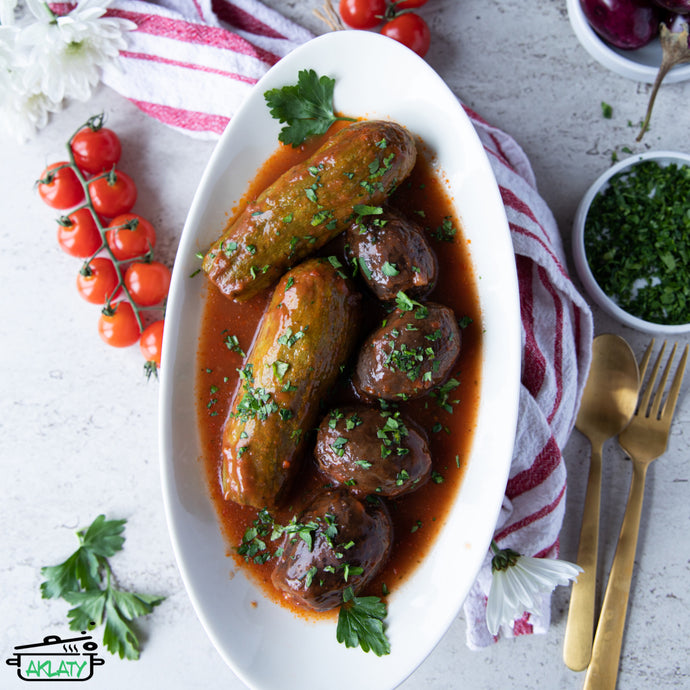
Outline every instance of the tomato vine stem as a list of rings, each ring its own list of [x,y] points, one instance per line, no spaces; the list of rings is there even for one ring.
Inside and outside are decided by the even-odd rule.
[[[60,169],[68,167],[72,169],[84,190],[85,200],[82,204],[72,209],[71,213],[84,208],[88,209],[92,216],[101,237],[101,245],[82,265],[81,271],[82,275],[89,275],[91,263],[97,256],[105,252],[114,265],[118,281],[117,285],[106,299],[102,312],[107,315],[114,313],[113,303],[114,297],[122,292],[131,305],[133,309],[140,333],[144,331],[143,312],[154,310],[165,312],[165,301],[160,305],[156,305],[152,307],[142,307],[137,304],[126,284],[122,265],[136,261],[151,262],[153,258],[153,251],[150,245],[148,251],[138,256],[123,260],[117,259],[107,240],[106,231],[113,228],[106,227],[94,207],[89,187],[96,180],[106,178],[110,184],[116,175],[115,165],[110,169],[92,177],[87,177],[76,164],[72,144],[76,135],[86,127],[97,129],[103,126],[104,117],[102,113],[88,119],[84,124],[80,125],[67,141],[66,146],[70,162],[53,169],[50,174],[54,174]],[[128,228],[125,224],[117,228]],[[132,229],[137,226],[133,224]]]

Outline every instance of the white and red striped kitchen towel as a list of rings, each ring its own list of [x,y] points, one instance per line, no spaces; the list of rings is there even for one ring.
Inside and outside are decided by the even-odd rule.
[[[557,557],[565,506],[566,474],[562,451],[573,425],[590,362],[593,330],[591,311],[569,279],[559,233],[551,211],[539,195],[528,159],[513,139],[466,109],[485,147],[504,201],[515,251],[521,301],[523,361],[519,424],[513,461],[495,537],[500,547],[510,547],[527,556]],[[107,13],[132,20],[138,28],[128,34],[128,49],[121,54],[118,68],[106,69],[103,76],[105,83],[134,102],[143,111],[173,127],[195,136],[218,137],[254,83],[279,59],[312,35],[257,0],[159,0],[155,2],[113,0]],[[486,627],[485,614],[490,578],[489,555],[466,601],[467,643],[472,648],[487,646],[495,640]],[[541,615],[526,616],[499,634],[506,636],[547,631],[550,621],[549,596],[545,596]]]

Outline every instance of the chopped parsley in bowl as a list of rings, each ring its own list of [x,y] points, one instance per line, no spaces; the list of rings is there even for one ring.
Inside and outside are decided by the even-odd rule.
[[[646,332],[669,333],[690,331],[690,154],[662,151],[635,155],[615,165],[595,181],[583,198],[576,213],[573,237],[573,251],[577,272],[592,299],[608,313],[629,326]]]

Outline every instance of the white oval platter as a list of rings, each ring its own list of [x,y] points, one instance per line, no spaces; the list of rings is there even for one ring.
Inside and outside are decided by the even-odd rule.
[[[286,56],[263,77],[228,125],[212,156],[195,195],[180,241],[168,302],[160,386],[160,447],[162,487],[170,534],[180,572],[194,607],[213,644],[237,676],[250,688],[327,688],[333,690],[359,688],[393,688],[404,680],[430,653],[457,614],[485,558],[502,501],[512,455],[517,416],[520,370],[520,335],[519,306],[514,257],[504,209],[488,159],[468,117],[453,94],[427,63],[397,42],[372,32],[340,31],[318,37]],[[448,180],[449,190],[469,244],[477,278],[484,333],[481,372],[481,404],[468,468],[454,506],[428,557],[403,586],[390,594],[387,624],[392,653],[381,658],[336,643],[335,622],[308,622],[266,599],[241,570],[229,575],[235,569],[210,500],[201,457],[195,401],[196,350],[203,306],[204,276],[189,277],[200,267],[195,254],[207,248],[224,226],[228,212],[245,191],[259,166],[278,146],[279,123],[271,118],[262,95],[268,89],[296,83],[298,71],[306,68],[335,79],[335,110],[354,116],[396,120],[422,139]]]

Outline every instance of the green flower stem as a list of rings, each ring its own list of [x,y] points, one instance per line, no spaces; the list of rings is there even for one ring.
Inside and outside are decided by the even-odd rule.
[[[45,8],[47,11],[53,18],[52,22],[56,24],[58,16],[53,12],[48,3],[48,2],[43,1],[45,2],[42,3]]]

